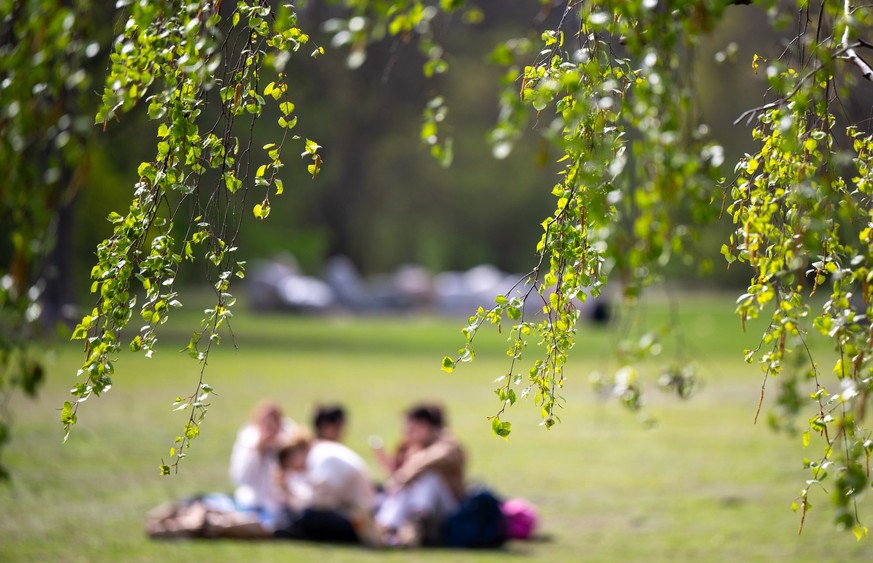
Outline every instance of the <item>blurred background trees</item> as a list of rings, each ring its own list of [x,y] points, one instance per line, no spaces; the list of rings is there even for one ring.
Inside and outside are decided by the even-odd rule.
[[[409,37],[391,35],[366,45],[373,38],[343,39],[329,26],[349,16],[345,7],[312,1],[299,9],[300,25],[328,50],[319,60],[296,56],[288,62],[296,104],[305,108],[308,131],[324,145],[325,170],[313,183],[299,167],[285,168],[288,192],[265,223],[244,212],[238,241],[248,259],[291,253],[306,271],[317,275],[328,256],[346,255],[366,274],[388,271],[403,263],[418,263],[432,270],[463,269],[489,262],[506,271],[527,271],[533,261],[541,221],[554,207],[549,189],[559,154],[530,128],[517,140],[510,158],[496,159],[496,149],[487,141],[496,120],[502,70],[495,46],[502,38],[518,36],[537,42],[540,29],[556,24],[561,13],[548,3],[472,4],[467,15],[441,20],[434,29],[452,71],[425,76],[420,70],[428,59]],[[93,123],[114,37],[122,31],[124,1],[115,6],[84,0],[3,0],[2,7],[0,97],[2,133],[0,163],[8,175],[0,185],[2,280],[0,287],[1,389],[7,394],[18,388],[34,394],[42,377],[40,333],[53,332],[58,321],[73,322],[89,304],[89,279],[96,247],[113,229],[105,217],[128,206],[138,164],[154,144],[155,124],[139,111],[101,125]],[[730,12],[702,42],[693,57],[701,111],[724,146],[729,160],[747,150],[747,131],[729,124],[741,110],[761,100],[764,81],[746,71],[752,52],[766,52],[772,33],[763,13]],[[426,144],[416,142],[427,101],[436,94],[443,97],[448,111],[441,126],[454,138],[452,167],[443,168],[432,157]],[[730,228],[727,223],[703,234],[700,263],[687,258],[668,267],[688,282],[720,259],[716,250]],[[255,139],[269,138],[278,110],[266,107],[267,118],[254,126]],[[745,276],[737,267],[706,282],[719,285],[734,285]],[[180,280],[194,282],[203,278],[196,268],[179,270]],[[2,422],[0,443],[8,434]]]
[[[502,71],[489,57],[498,38],[531,32],[541,8],[535,1],[501,8],[483,4],[484,19],[474,26],[455,21],[439,29],[451,71],[428,79],[421,72],[424,56],[400,39],[389,38],[370,47],[361,67],[348,71],[346,48],[329,48],[319,60],[294,59],[289,63],[295,70],[298,105],[308,107],[306,122],[325,149],[325,168],[315,182],[305,182],[305,171],[286,170],[300,188],[273,208],[269,222],[241,230],[241,242],[250,257],[270,257],[283,250],[295,255],[307,272],[319,273],[325,258],[335,254],[348,255],[365,274],[386,272],[403,263],[416,262],[436,271],[468,268],[480,263],[492,263],[506,271],[529,270],[542,218],[550,213],[553,197],[539,186],[551,184],[557,155],[531,131],[517,145],[512,157],[498,161],[486,139],[497,118],[496,100]],[[701,110],[725,148],[727,161],[750,148],[748,129],[730,124],[744,109],[761,102],[766,84],[748,70],[752,53],[764,51],[770,29],[763,12],[752,18],[738,11],[730,13],[696,53]],[[151,144],[146,134],[154,127],[135,113],[96,135],[89,171],[89,189],[81,194],[80,214],[101,218],[126,203],[123,187],[131,183],[136,165]],[[441,93],[448,108],[446,124],[455,141],[453,166],[442,168],[418,140],[421,115],[430,94]],[[107,234],[109,226],[100,221],[81,221],[75,234],[77,273],[70,282],[87,279],[91,251]],[[301,14],[301,26],[315,32],[325,18],[315,5]],[[721,272],[706,283],[737,286],[744,279],[738,267],[736,272]],[[701,246],[702,251],[720,270],[718,244]],[[727,225],[710,236],[720,242],[729,229]],[[330,35],[314,33],[319,43],[330,46]],[[78,296],[86,295],[87,284],[78,283]],[[273,126],[265,122],[261,128],[266,133]],[[693,266],[681,270],[695,274]]]

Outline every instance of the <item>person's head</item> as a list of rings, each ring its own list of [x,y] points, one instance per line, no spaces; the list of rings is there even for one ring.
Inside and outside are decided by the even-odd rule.
[[[342,406],[338,405],[331,405],[329,406],[321,406],[317,409],[313,419],[313,425],[317,438],[321,440],[341,441],[344,432],[346,419],[346,413]]]
[[[423,403],[412,407],[406,412],[405,417],[404,433],[406,442],[411,445],[424,446],[428,445],[436,439],[442,430],[445,424],[445,419],[442,407],[436,404],[429,404]]]
[[[307,431],[303,429],[298,429],[293,438],[282,446],[277,453],[277,457],[279,466],[282,471],[300,472],[306,470],[306,459],[313,441],[311,434]]]
[[[263,401],[252,411],[251,422],[257,428],[264,439],[269,440],[278,436],[282,427],[282,414],[281,409],[278,404],[272,401]]]

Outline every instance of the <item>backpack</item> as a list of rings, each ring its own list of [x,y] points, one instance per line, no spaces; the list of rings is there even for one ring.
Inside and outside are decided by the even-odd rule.
[[[507,531],[509,539],[530,539],[536,530],[539,518],[537,511],[534,505],[528,501],[520,498],[513,498],[502,503],[501,508],[505,518],[507,526]]]
[[[469,494],[455,511],[446,518],[443,525],[443,542],[446,547],[459,548],[496,548],[501,546],[507,541],[507,530],[505,518],[501,510],[501,503],[488,489],[480,489]]]

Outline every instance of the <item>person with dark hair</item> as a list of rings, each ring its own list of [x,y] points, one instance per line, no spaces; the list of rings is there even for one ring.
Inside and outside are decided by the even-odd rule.
[[[346,421],[346,413],[344,408],[340,405],[327,405],[318,407],[313,418],[313,425],[317,439],[329,441],[341,442],[344,434]]]
[[[435,540],[442,520],[457,507],[465,492],[464,474],[466,455],[459,443],[445,428],[445,418],[442,408],[435,404],[418,404],[407,410],[404,419],[404,434],[403,457],[397,460],[396,466],[385,487],[385,497],[376,514],[376,521],[383,530],[386,544],[419,545]]]
[[[444,416],[442,407],[437,404],[432,404],[424,403],[415,406],[409,409],[406,414],[406,418],[409,419],[422,421],[433,428],[442,429],[444,426]]]

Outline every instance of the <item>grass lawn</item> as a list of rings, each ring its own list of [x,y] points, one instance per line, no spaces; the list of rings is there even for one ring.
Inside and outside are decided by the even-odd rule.
[[[537,408],[523,400],[508,412],[514,430],[508,442],[492,436],[486,416],[498,408],[492,381],[509,367],[499,334],[482,335],[477,361],[450,374],[439,371],[440,359],[462,345],[461,321],[431,318],[312,318],[254,314],[240,307],[235,317],[236,350],[227,337],[211,359],[205,378],[217,391],[204,426],[179,474],[160,478],[157,467],[184,423],[183,413],[170,413],[175,396],[189,394],[197,382],[197,364],[175,351],[194,324],[190,315],[169,327],[154,358],[123,354],[109,395],[86,402],[79,411],[79,424],[65,445],[58,413],[82,356],[77,345],[58,345],[38,401],[13,398],[13,441],[4,454],[14,479],[0,488],[0,561],[505,561],[859,561],[873,558],[873,538],[857,543],[851,534],[834,530],[826,492],[814,492],[803,535],[797,536],[799,517],[789,508],[807,478],[801,458],[820,456],[820,443],[803,450],[800,437],[773,433],[765,423],[752,424],[761,384],[760,369],[742,362],[742,349],[757,346],[755,327],[744,335],[731,311],[733,297],[685,296],[679,310],[683,339],[667,337],[662,361],[669,362],[680,339],[696,362],[703,386],[691,400],[684,401],[656,390],[657,366],[642,366],[646,391],[646,413],[657,422],[649,428],[613,401],[596,396],[587,380],[590,372],[616,369],[610,346],[618,337],[614,330],[583,327],[568,374],[562,423],[548,431],[538,426]],[[532,499],[542,513],[541,541],[512,543],[502,551],[481,554],[434,550],[389,552],[294,543],[213,541],[151,542],[142,531],[145,512],[161,502],[202,492],[229,491],[227,464],[234,436],[253,405],[266,396],[279,400],[290,417],[306,422],[316,402],[343,401],[351,415],[347,444],[368,458],[366,437],[379,433],[389,445],[398,438],[401,410],[418,399],[439,399],[447,405],[450,424],[470,452],[470,478],[487,484],[503,495]],[[645,320],[654,325],[671,317],[668,305],[655,299],[645,309]],[[862,520],[873,527],[869,494],[861,499]],[[774,401],[776,385],[771,382],[763,413]]]

